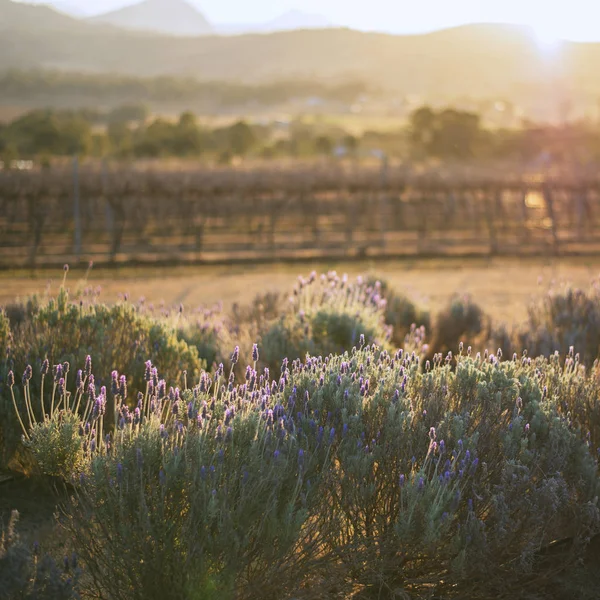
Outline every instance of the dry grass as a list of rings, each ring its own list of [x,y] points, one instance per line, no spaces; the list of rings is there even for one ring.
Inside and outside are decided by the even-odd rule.
[[[511,260],[507,259],[487,260],[428,260],[346,263],[255,266],[153,268],[102,270],[92,271],[88,282],[92,287],[102,286],[102,299],[108,303],[117,300],[120,294],[127,293],[133,302],[142,297],[156,305],[163,301],[169,306],[182,303],[186,306],[213,305],[221,300],[227,309],[235,302],[242,303],[249,301],[260,292],[290,289],[299,274],[307,274],[313,269],[320,271],[332,269],[352,275],[371,271],[387,278],[393,287],[434,312],[455,293],[468,293],[496,319],[509,323],[518,322],[524,318],[529,299],[546,289],[554,281],[559,282],[566,281],[585,288],[600,272],[600,257],[583,259]],[[62,270],[32,273],[24,272],[0,272],[0,305],[36,292],[43,293],[49,285],[50,291],[56,291],[62,279]],[[72,288],[76,286],[83,272],[70,272],[68,280]]]

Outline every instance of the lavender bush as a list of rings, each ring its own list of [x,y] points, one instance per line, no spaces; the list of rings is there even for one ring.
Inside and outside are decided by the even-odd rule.
[[[430,357],[437,352],[445,355],[449,352],[455,352],[460,342],[468,343],[473,346],[484,346],[490,336],[490,320],[479,305],[468,295],[456,295],[451,298],[446,307],[441,310],[435,317],[433,323],[433,329],[430,336]]]
[[[580,404],[585,397],[597,397],[600,381],[577,364],[575,357],[530,360],[527,356],[505,360],[499,355],[440,357],[424,364],[415,352],[390,352],[360,340],[358,346],[341,355],[283,362],[279,378],[254,370],[260,351],[255,346],[244,384],[235,385],[232,372],[203,373],[193,389],[169,388],[149,363],[147,390],[131,410],[117,393],[113,400],[116,428],[101,433],[101,409],[82,414],[80,422],[85,450],[81,473],[72,479],[77,489],[66,526],[87,569],[95,592],[110,598],[180,597],[283,598],[309,589],[313,577],[335,582],[346,591],[356,586],[375,597],[413,596],[433,587],[440,593],[473,592],[501,595],[525,585],[528,578],[573,563],[599,528],[596,436],[586,430],[596,413]],[[550,565],[540,559],[543,548],[560,539],[570,540],[567,552]],[[66,414],[81,415],[70,404],[63,409],[57,426],[70,427]],[[230,360],[235,365],[240,354],[236,348]],[[61,452],[46,444],[44,453]]]
[[[362,335],[368,343],[386,344],[392,332],[384,320],[385,301],[380,293],[378,285],[368,286],[360,276],[355,282],[350,282],[346,276],[340,277],[333,271],[318,277],[314,272],[306,279],[301,276],[290,298],[289,307],[285,314],[271,325],[262,338],[261,342],[265,360],[271,368],[277,369],[284,358],[293,359],[305,357],[307,353],[313,355],[323,355],[340,353],[350,349],[357,344]]]
[[[102,376],[95,384],[110,386],[110,380],[107,376],[114,370],[128,373],[129,393],[134,399],[137,392],[145,392],[145,360],[149,358],[161,366],[161,371],[172,380],[180,381],[185,370],[190,381],[197,377],[205,363],[200,359],[196,348],[177,338],[176,324],[144,313],[141,309],[126,301],[111,306],[99,303],[72,302],[63,284],[56,299],[50,299],[47,303],[30,302],[25,320],[12,331],[12,341],[6,365],[16,373],[22,373],[28,364],[38,374],[46,369],[48,364],[62,364],[61,372],[68,390],[73,394],[82,374],[75,372],[68,373],[69,365],[84,365],[87,355],[94,354],[97,370]],[[30,383],[32,395],[44,394],[38,384],[38,379],[34,378]],[[33,410],[38,418],[42,417],[42,407],[35,402]]]
[[[427,332],[430,332],[431,321],[429,313],[419,307],[407,297],[395,291],[386,280],[380,277],[371,276],[367,279],[368,285],[377,286],[382,296],[385,298],[386,302],[384,317],[386,324],[392,328],[391,341],[395,347],[403,347],[406,335],[410,332],[411,326],[424,327]]]
[[[38,544],[29,550],[20,540],[17,531],[19,516],[18,511],[13,511],[7,527],[0,532],[0,600],[75,600],[79,598],[79,584],[81,573],[76,555],[66,556],[60,565],[52,557],[46,554],[42,555]]]
[[[517,343],[528,349],[532,356],[543,355],[547,356],[558,350],[563,357],[568,353],[570,347],[576,347],[582,360],[591,365],[600,354],[600,290],[596,281],[587,291],[566,285],[551,289],[529,306],[527,321],[517,334]]]

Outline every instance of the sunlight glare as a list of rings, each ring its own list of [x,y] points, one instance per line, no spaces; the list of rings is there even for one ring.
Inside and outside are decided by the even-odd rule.
[[[534,37],[537,44],[541,50],[548,54],[553,54],[560,48],[562,41],[558,32],[558,28],[556,24],[544,23],[535,23],[532,27]]]

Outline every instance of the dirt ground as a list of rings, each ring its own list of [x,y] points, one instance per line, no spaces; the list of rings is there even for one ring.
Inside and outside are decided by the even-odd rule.
[[[551,285],[566,282],[586,289],[600,273],[600,256],[596,258],[566,259],[530,259],[414,260],[317,264],[238,266],[219,267],[131,268],[92,270],[87,285],[102,288],[100,299],[106,302],[116,301],[125,292],[133,302],[145,297],[147,303],[158,305],[161,301],[170,306],[182,304],[187,307],[211,306],[221,301],[226,309],[236,302],[243,303],[249,301],[258,293],[273,290],[290,290],[298,275],[307,275],[312,269],[321,272],[331,269],[353,276],[369,272],[385,277],[397,291],[402,292],[424,307],[435,312],[454,294],[470,294],[494,319],[510,324],[517,323],[525,319],[527,307],[532,298],[544,292]],[[62,269],[57,271],[19,272],[0,272],[0,305],[34,293],[44,294],[47,288],[54,294],[63,279]],[[67,279],[70,289],[84,284],[81,279],[85,273],[72,270]]]

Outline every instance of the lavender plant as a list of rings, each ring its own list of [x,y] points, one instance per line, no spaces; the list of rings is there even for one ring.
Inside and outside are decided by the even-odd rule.
[[[455,352],[461,342],[467,343],[473,346],[484,346],[490,335],[490,320],[479,305],[468,295],[456,295],[451,298],[446,307],[441,310],[435,317],[431,334],[429,359],[436,353],[441,353],[445,356],[449,352]]]
[[[236,384],[234,372],[241,354],[237,346],[229,358],[230,368],[201,373],[192,387],[169,387],[150,360],[144,364],[144,391],[128,406],[127,379],[114,372],[110,392],[90,386],[91,360],[73,396],[66,393],[59,377],[51,410],[38,435],[31,392],[32,370],[24,370],[22,404],[14,397],[26,441],[43,468],[62,470],[77,488],[72,503],[65,507],[67,529],[88,573],[89,593],[108,598],[282,598],[309,593],[315,577],[338,584],[345,594],[357,588],[374,597],[418,596],[427,590],[450,595],[460,593],[505,598],[524,588],[534,573],[537,579],[576,562],[593,536],[600,533],[597,399],[600,385],[597,369],[586,371],[572,351],[564,362],[559,355],[531,360],[525,355],[504,360],[501,352],[473,356],[470,349],[424,362],[417,351],[391,351],[368,343],[363,332],[348,352],[282,362],[276,376],[256,370],[264,349],[254,346],[242,383]],[[372,302],[373,288],[347,287],[333,277],[315,288],[324,298],[299,290],[295,302],[325,311]],[[545,549],[558,540],[568,541],[551,562],[541,559]],[[73,462],[64,459],[75,429],[80,437]],[[380,317],[382,306],[376,303],[370,314]],[[104,413],[112,413],[111,426],[104,422]]]
[[[20,540],[17,531],[19,516],[18,511],[12,511],[7,528],[2,530],[0,537],[0,600],[75,600],[79,598],[79,585],[81,574],[76,555],[66,556],[60,565],[50,556],[46,554],[42,555],[38,543],[31,549],[27,548]]]
[[[430,329],[431,321],[429,313],[419,307],[407,297],[395,291],[386,280],[380,277],[370,276],[367,280],[367,284],[371,286],[377,286],[386,303],[384,316],[386,324],[392,328],[391,341],[395,347],[404,347],[405,339],[406,335],[410,332],[412,325],[419,327],[424,327],[428,333]]]
[[[269,328],[261,340],[266,362],[272,368],[277,368],[284,358],[292,359],[305,357],[307,353],[314,355],[323,355],[339,353],[349,350],[358,343],[359,338],[363,336],[368,343],[386,344],[390,337],[391,331],[384,321],[385,300],[381,296],[378,285],[368,286],[360,276],[354,284],[345,276],[339,277],[334,271],[319,277],[313,272],[307,279],[300,277],[291,297],[287,312]]]
[[[28,318],[13,331],[13,341],[8,360],[11,370],[22,373],[28,364],[39,373],[46,361],[53,364],[83,365],[87,355],[94,354],[96,371],[101,376],[96,382],[97,386],[110,386],[110,380],[107,376],[115,369],[128,374],[129,390],[133,398],[138,391],[145,392],[145,360],[149,358],[159,364],[163,373],[174,381],[180,381],[185,369],[189,382],[197,377],[204,364],[199,357],[196,349],[177,337],[176,326],[165,319],[159,319],[143,313],[139,308],[126,301],[111,306],[95,302],[88,304],[71,302],[67,290],[63,285],[56,300],[50,299],[46,304],[34,305]],[[70,378],[66,379],[68,389],[73,393],[77,377],[72,373]],[[41,392],[35,379],[30,383],[34,396]],[[34,413],[39,408],[35,404]]]
[[[579,353],[582,361],[591,364],[600,356],[600,289],[595,281],[587,291],[566,285],[551,289],[544,295],[531,303],[528,312],[528,320],[517,335],[518,343],[529,350],[532,356],[542,355],[548,356],[558,350],[563,357],[568,353],[570,347],[574,346]]]

